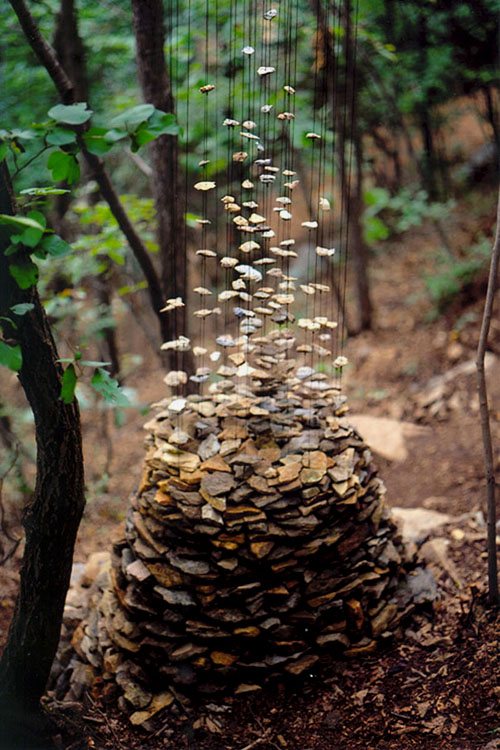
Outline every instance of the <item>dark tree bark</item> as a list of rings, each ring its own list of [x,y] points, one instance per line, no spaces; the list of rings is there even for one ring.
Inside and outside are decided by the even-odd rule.
[[[490,86],[484,86],[483,91],[486,104],[487,118],[492,130],[493,140],[497,147],[497,154],[500,154],[500,131],[498,119],[498,113],[495,107],[494,100],[492,94],[492,90]]]
[[[368,271],[368,250],[363,238],[362,227],[363,199],[362,191],[363,165],[362,135],[359,128],[357,111],[358,93],[356,70],[356,44],[353,36],[350,0],[344,0],[343,6],[345,23],[344,48],[346,85],[349,81],[351,87],[345,86],[344,104],[347,122],[342,125],[341,140],[345,143],[347,135],[351,143],[355,162],[354,169],[355,174],[353,186],[352,175],[346,173],[345,160],[341,167],[343,171],[342,180],[342,190],[348,203],[347,218],[347,247],[352,251],[355,276],[355,287],[358,316],[358,325],[357,332],[370,329],[372,325],[372,307]],[[351,163],[348,171],[352,170]]]
[[[84,484],[79,411],[77,403],[65,404],[60,400],[62,370],[47,319],[35,287],[21,291],[8,270],[13,257],[4,255],[10,241],[5,230],[0,233],[0,315],[15,318],[16,328],[2,321],[4,336],[20,345],[23,358],[19,379],[34,413],[37,445],[37,479],[33,499],[25,510],[23,519],[26,541],[19,594],[0,666],[0,747],[5,748],[43,747],[36,722],[40,698],[44,691],[58,643],[64,604],[70,578],[74,545],[84,506]],[[0,213],[14,214],[14,205],[5,161],[0,167]],[[11,305],[32,302],[33,309],[21,317],[12,315]]]
[[[350,189],[350,209],[349,220],[351,228],[353,262],[355,270],[359,331],[371,329],[372,324],[372,316],[373,312],[368,274],[369,258],[368,249],[363,237],[362,218],[364,207],[362,190],[363,180],[363,160],[362,137],[354,120],[352,137],[354,146],[355,168],[355,180],[354,189]]]
[[[188,294],[187,268],[185,253],[185,227],[182,208],[184,204],[178,171],[178,142],[176,137],[163,135],[150,144],[153,169],[152,183],[157,219],[157,235],[160,252],[162,285],[167,298],[181,296],[186,302]],[[175,104],[164,55],[165,33],[165,20],[162,0],[132,0],[133,18],[139,79],[144,100],[164,112],[175,112]],[[182,334],[188,335],[185,308],[180,308],[170,313],[169,319],[171,326],[170,339]],[[192,373],[194,366],[192,356],[184,355],[186,369]]]
[[[104,328],[102,332],[102,337],[105,351],[103,353],[103,357],[108,357],[111,365],[109,369],[110,374],[121,382],[120,377],[120,357],[115,325],[113,323]],[[102,307],[105,315],[111,315],[112,295],[112,285],[110,277],[110,271],[109,269],[95,278],[95,294],[98,302]]]
[[[86,70],[86,60],[83,42],[79,34],[77,14],[74,0],[61,0],[60,9],[56,19],[56,28],[54,36],[54,47],[59,63],[73,84],[75,100],[82,102],[87,102],[89,97],[89,89]]]
[[[56,25],[53,42],[56,55],[59,62],[73,85],[75,101],[88,102],[89,92],[84,45],[78,31],[78,24],[77,13],[74,0],[61,0],[60,8],[56,18]],[[55,231],[70,242],[69,228],[65,219],[68,210],[72,200],[72,196],[70,192],[56,196],[54,216]],[[62,187],[69,188],[67,183],[62,183]]]

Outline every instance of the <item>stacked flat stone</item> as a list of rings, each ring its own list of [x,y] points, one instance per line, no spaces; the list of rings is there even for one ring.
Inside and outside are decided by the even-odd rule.
[[[141,724],[174,699],[170,688],[207,694],[227,690],[239,693],[259,688],[272,675],[302,675],[332,656],[355,656],[373,652],[380,641],[388,638],[412,603],[394,598],[410,562],[384,503],[384,486],[374,470],[368,448],[344,416],[344,398],[336,391],[307,402],[297,393],[276,390],[274,395],[252,396],[242,388],[237,392],[166,399],[146,428],[148,432],[144,474],[137,492],[133,495],[124,538],[114,545],[110,573],[102,576],[88,618],[81,623],[72,641],[77,653],[101,675],[120,686],[133,723]]]

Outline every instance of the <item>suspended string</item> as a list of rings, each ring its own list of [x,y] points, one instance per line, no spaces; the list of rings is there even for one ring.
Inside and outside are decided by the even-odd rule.
[[[178,36],[179,10],[178,6],[179,0],[176,0],[175,12],[173,14],[171,6],[168,16],[170,20],[170,25],[168,29],[169,35],[168,60],[168,70],[167,74],[170,78],[170,83],[172,91],[172,100],[175,110],[175,103],[177,100],[177,92],[176,85],[178,78]],[[174,184],[173,188],[175,199],[175,205],[177,205],[178,191],[178,159],[174,158],[173,171]],[[173,312],[174,318],[174,327],[173,325],[174,338],[177,338],[181,332],[178,328],[179,319],[184,319],[175,308]],[[172,275],[175,268],[176,259],[174,253],[170,252],[170,271]],[[182,364],[179,360],[179,354],[176,350],[174,355],[175,363],[175,369],[178,370]],[[175,299],[178,291],[176,281],[176,276],[171,276],[174,280],[173,288]],[[174,212],[182,223],[183,218]],[[172,53],[175,44],[175,57]],[[175,157],[177,156],[177,148],[175,151]],[[178,145],[178,138],[176,135],[177,141]]]
[[[316,135],[316,128],[318,104],[318,74],[319,62],[318,57],[319,27],[319,13],[316,14],[313,87],[314,92],[313,103],[312,134]],[[317,221],[317,210],[315,210],[314,195],[314,178],[317,171],[317,150],[316,137],[312,137],[310,140],[312,150],[311,159],[311,173],[309,181],[309,194],[308,207],[310,214],[310,221]],[[307,279],[309,283],[312,275],[316,281],[318,275],[317,256],[315,252],[312,260],[313,228],[308,228],[307,259]],[[314,294],[307,295],[306,302],[306,319],[314,319],[316,308],[316,300],[317,290],[315,289]],[[315,332],[311,324],[309,340],[310,354],[309,360],[311,369],[314,369],[314,346]],[[314,231],[314,238],[317,242],[317,227]],[[310,295],[313,300],[308,299]],[[306,343],[308,338],[306,333]],[[313,269],[311,274],[311,266]]]
[[[329,71],[328,66],[330,62],[327,52],[328,35],[329,31],[326,18],[321,30],[322,60],[322,90],[320,127],[318,185],[317,207],[318,215],[317,246],[323,247],[330,244],[325,241],[329,238],[325,229],[328,219],[330,208],[326,202],[326,172],[327,138],[328,88],[328,79]],[[319,314],[321,318],[328,318],[328,302],[327,295],[331,297],[333,293],[331,285],[327,293],[322,289],[316,289],[315,298],[319,297]],[[328,327],[325,332],[319,336],[319,346],[316,350],[317,355],[320,360],[319,347],[322,347],[323,341],[330,342],[332,330]],[[315,255],[316,264],[320,267],[319,279],[316,277],[316,282],[323,282],[323,267],[324,263],[321,259],[316,248]],[[326,262],[330,262],[327,255]]]
[[[345,251],[344,260],[343,303],[342,307],[345,312],[345,308],[347,283],[347,274],[349,251],[349,244],[352,201],[350,200],[354,143],[353,136],[355,112],[356,80],[357,71],[356,60],[357,51],[358,31],[359,0],[356,0],[354,19],[354,35],[352,43],[352,49],[349,54],[349,44],[347,39],[346,66],[346,80],[349,72],[347,57],[349,57],[349,61],[351,66],[351,83],[349,107],[346,106],[346,110],[349,109],[350,118],[349,123],[349,133],[350,137],[347,163],[345,192],[346,194],[344,202],[346,206],[345,223]],[[346,334],[346,330],[345,313],[343,317],[341,345],[341,354],[344,349]],[[340,383],[342,379],[342,368],[339,374]],[[346,123],[347,117],[345,110],[344,114]],[[346,19],[346,25],[350,20]]]
[[[334,29],[340,28],[340,5],[335,4],[331,5],[327,1],[327,26],[329,30],[328,47],[331,54],[332,75],[331,90],[331,186],[333,203],[330,218],[330,235],[332,243],[335,237],[337,206],[337,199],[335,194],[336,176],[336,140],[337,136],[335,123],[337,102],[338,86],[340,67],[335,42]],[[331,320],[335,319],[338,323],[332,343],[331,355],[334,360],[339,351],[340,317],[343,312],[341,308],[340,274],[342,255],[342,247],[336,243],[336,255],[331,258],[329,279],[332,292],[330,296],[331,304]]]
[[[184,159],[185,163],[184,170],[184,190],[183,221],[185,222],[188,211],[189,179],[189,151],[190,129],[190,83],[191,61],[191,0],[187,0],[187,48],[186,79],[187,83],[186,88],[186,93],[184,151]],[[183,240],[183,257],[182,261],[185,278],[187,278],[187,254],[188,250],[187,239],[187,233],[184,225]],[[186,284],[186,298],[183,303],[188,307],[189,303],[189,292]],[[181,359],[183,371],[185,368],[185,355],[182,351]]]
[[[295,284],[290,260],[294,253],[288,218],[299,211],[292,189],[283,187],[284,182],[295,183],[295,155],[297,60],[300,0],[280,0],[277,17],[270,16],[260,0],[230,0],[228,11],[227,120],[235,120],[222,130],[219,109],[222,104],[215,67],[215,95],[203,94],[203,120],[201,173],[204,180],[219,176],[219,139],[223,131],[226,142],[226,192],[234,192],[242,219],[252,207],[267,219],[262,225],[247,224],[236,230],[233,211],[225,211],[225,256],[245,265],[272,256],[274,273],[267,275],[268,266],[261,264],[262,286],[270,285],[274,290],[266,302],[256,301],[256,279],[238,279],[231,284],[232,266],[224,263],[225,288],[239,294],[238,304],[253,314],[238,313],[239,332],[251,335],[255,307],[266,306],[271,321],[289,324],[291,300],[306,307],[305,345],[300,349],[308,354],[312,371],[324,352],[323,342],[332,339],[331,329],[318,321],[332,321],[336,268],[343,267],[337,298],[338,318],[345,307],[350,208],[348,199],[353,163],[353,140],[349,139],[341,175],[340,211],[324,212],[325,198],[332,188],[335,175],[334,158],[331,167],[327,168],[330,145],[332,156],[335,145],[327,126],[327,114],[332,107],[332,136],[337,119],[346,138],[353,129],[355,82],[355,50],[357,42],[357,4],[353,46],[346,43],[341,113],[335,113],[339,68],[335,49],[329,47],[329,27],[335,27],[336,5],[327,4],[326,15],[316,14],[313,109],[309,183],[307,190],[311,227],[307,227],[307,253],[306,284]],[[206,374],[207,326],[216,337],[223,319],[225,335],[233,329],[231,293],[221,298],[223,311],[219,320],[214,310],[218,303],[219,229],[220,193],[204,191],[202,195],[201,246],[205,250],[214,245],[216,254],[215,283],[216,297],[211,300],[211,326],[203,313],[206,307],[205,297],[200,301],[198,336],[201,346],[196,354],[201,359],[198,376]],[[185,170],[185,215],[187,211],[190,134],[190,91],[193,41],[192,0],[187,0],[184,10],[187,27],[185,125],[184,152]],[[327,275],[332,284],[320,285],[323,260],[312,249],[332,244],[336,214],[339,222],[339,263],[328,260]],[[204,26],[204,64],[205,85],[210,81],[210,0],[205,0],[201,22]],[[179,0],[176,1],[174,44],[169,48],[171,79],[179,80]],[[234,241],[239,245],[248,240],[258,240],[258,252],[240,259],[240,251],[233,248]],[[200,252],[201,294],[208,289],[210,260]],[[343,347],[346,333],[345,314],[335,334],[335,348]],[[220,13],[216,0],[215,13],[215,43],[218,50]],[[254,188],[250,194],[242,186],[242,172],[253,179]],[[234,159],[236,151],[249,151],[246,163]],[[255,50],[254,54],[242,54],[241,39]],[[271,75],[257,75],[258,64],[271,70]],[[211,122],[215,125],[215,143],[210,145]],[[268,316],[259,311],[265,333]],[[229,347],[221,343],[225,365]],[[251,137],[243,141],[244,133],[255,133],[259,141]],[[209,165],[209,155],[213,149],[216,162]],[[325,82],[321,93],[318,86],[320,74]],[[184,232],[184,256],[187,256],[187,238]],[[331,102],[328,80],[333,75]],[[210,228],[209,217],[215,217],[215,228]]]

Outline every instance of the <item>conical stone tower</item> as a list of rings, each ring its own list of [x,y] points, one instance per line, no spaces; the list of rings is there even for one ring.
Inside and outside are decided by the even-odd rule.
[[[371,654],[380,643],[390,639],[402,618],[414,608],[404,582],[412,561],[384,505],[384,487],[373,466],[369,450],[345,417],[344,398],[333,388],[316,398],[303,387],[293,391],[280,388],[274,373],[262,396],[242,387],[205,396],[171,397],[160,403],[155,417],[147,425],[147,451],[143,477],[131,500],[124,537],[114,545],[111,564],[94,583],[90,604],[73,635],[71,648],[60,659],[68,663],[56,690],[60,698],[80,681],[88,685],[97,677],[129,713],[133,724],[144,724],[181,694],[241,693],[261,688],[271,677],[303,677],[332,658]]]

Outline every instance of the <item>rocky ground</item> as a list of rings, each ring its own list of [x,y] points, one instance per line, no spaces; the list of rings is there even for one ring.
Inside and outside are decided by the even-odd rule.
[[[482,450],[473,365],[484,290],[480,285],[473,287],[444,314],[427,323],[432,307],[424,290],[423,273],[431,270],[437,241],[429,226],[399,244],[373,261],[376,322],[374,330],[350,340],[347,353],[352,363],[344,379],[353,418],[371,445],[387,489],[389,504],[403,509],[422,508],[447,515],[433,516],[417,537],[421,553],[435,573],[439,596],[433,612],[423,613],[406,626],[403,638],[382,652],[365,658],[341,661],[313,673],[298,685],[284,682],[250,696],[186,707],[177,714],[167,710],[161,727],[153,734],[130,728],[113,706],[106,705],[98,686],[83,704],[66,707],[47,705],[59,725],[57,742],[64,750],[91,748],[125,749],[184,748],[203,750],[297,749],[314,750],[363,748],[489,750],[500,747],[500,679],[498,675],[499,623],[485,606],[486,568]],[[89,553],[103,548],[125,514],[127,495],[139,479],[143,455],[141,423],[145,419],[139,414],[129,417],[126,429],[111,432],[112,457],[110,479],[103,478],[104,452],[95,450],[103,425],[87,414],[87,449],[90,500],[82,527],[75,560],[85,562]],[[493,432],[496,446],[500,443],[500,329],[495,320],[490,343],[489,382]],[[14,601],[19,555],[0,567],[1,586],[0,621],[3,636]],[[144,369],[135,376],[141,401],[147,402],[164,396],[160,372]],[[455,237],[458,249],[471,239],[457,215]],[[415,519],[406,520],[413,533],[417,527]],[[494,202],[492,198],[489,223],[491,231]]]

